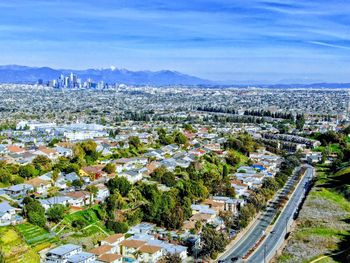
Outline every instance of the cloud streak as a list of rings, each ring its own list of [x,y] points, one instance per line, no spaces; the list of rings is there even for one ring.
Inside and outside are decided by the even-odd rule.
[[[0,3],[2,14],[0,18],[0,49],[4,51],[4,55],[0,57],[0,64],[11,64],[16,63],[39,66],[44,65],[65,68],[107,67],[111,64],[132,69],[172,69],[208,78],[227,80],[237,80],[253,76],[255,81],[264,80],[277,81],[284,77],[306,79],[310,77],[329,81],[350,81],[349,53],[350,45],[349,23],[350,2],[345,0],[332,1],[294,0],[180,0],[174,1],[152,0],[121,0],[117,1],[107,0],[94,1],[90,0],[54,0],[50,1],[36,0],[14,0]]]

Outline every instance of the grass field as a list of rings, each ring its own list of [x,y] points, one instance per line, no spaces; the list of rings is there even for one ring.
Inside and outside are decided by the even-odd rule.
[[[57,232],[60,231],[59,236],[62,242],[68,243],[79,244],[83,246],[87,249],[89,249],[96,245],[98,241],[106,237],[107,230],[105,226],[101,221],[99,217],[99,206],[95,206],[91,208],[83,211],[80,211],[67,215],[59,226],[54,230]],[[72,222],[77,221],[83,222],[83,229],[72,227]],[[60,230],[64,227],[63,231]]]
[[[69,225],[73,222],[77,220],[83,221],[85,225],[89,225],[95,223],[100,222],[100,218],[98,216],[99,207],[97,206],[95,206],[91,208],[86,210],[76,212],[68,215],[64,217],[64,222]]]
[[[329,149],[331,153],[339,153],[340,151],[340,149],[339,144],[330,144]],[[320,146],[315,148],[312,150],[315,152],[321,152],[325,150],[325,146]]]
[[[0,247],[3,252],[5,256],[5,262],[8,263],[26,262],[27,263],[36,263],[40,262],[39,255],[29,246],[28,246],[17,232],[14,227],[10,226],[5,227],[0,227]]]
[[[282,254],[277,260],[277,262],[310,262],[323,256],[333,254],[343,250],[349,246],[350,230],[350,201],[348,200],[332,186],[332,182],[337,175],[331,175],[326,167],[318,167],[318,175],[316,183],[305,202],[298,218],[296,228],[292,233],[287,245]],[[328,256],[316,262],[344,262],[344,253],[339,256]]]
[[[54,234],[50,233],[44,229],[34,225],[27,223],[23,224],[22,224],[15,226],[15,227],[20,234],[28,245],[35,247],[36,250],[39,251],[47,247],[50,247],[51,245],[59,242],[59,240]]]

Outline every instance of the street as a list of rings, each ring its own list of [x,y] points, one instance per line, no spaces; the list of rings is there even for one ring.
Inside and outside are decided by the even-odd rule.
[[[259,247],[251,256],[248,260],[248,262],[264,262],[264,260],[267,255],[271,255],[271,252],[281,236],[285,237],[286,231],[286,227],[291,221],[300,201],[305,189],[305,184],[311,180],[313,172],[313,168],[311,166],[307,166],[306,172],[297,188],[287,204],[285,208],[278,218],[272,232],[274,234],[265,233],[268,227],[273,220],[278,210],[271,204],[267,207],[266,211],[257,221],[240,241],[221,259],[227,262],[231,262],[235,260],[238,262],[242,262],[243,258],[254,245],[261,239],[264,234],[268,234]],[[297,175],[293,175],[287,182],[284,188],[280,192],[273,203],[276,203],[291,190],[297,179]]]

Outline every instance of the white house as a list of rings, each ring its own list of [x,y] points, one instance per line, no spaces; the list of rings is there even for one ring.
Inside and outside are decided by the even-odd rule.
[[[79,253],[69,257],[67,261],[67,263],[83,263],[96,262],[96,256],[94,254],[86,252],[81,252]]]
[[[127,171],[120,173],[120,176],[124,177],[131,183],[136,183],[138,181],[142,180],[143,176],[143,174],[141,170],[129,170],[131,171]]]
[[[101,241],[101,245],[108,245],[116,248],[116,253],[120,254],[120,243],[125,240],[124,234],[117,233],[117,234],[112,235],[108,237]]]
[[[73,202],[73,199],[69,197],[65,196],[56,196],[49,198],[45,199],[41,199],[39,200],[42,206],[47,210],[53,206],[53,205],[58,204],[68,206]]]
[[[97,184],[96,186],[98,190],[97,194],[95,199],[98,201],[103,202],[110,194],[110,193],[107,187],[103,184]]]
[[[94,196],[88,192],[86,191],[76,191],[74,192],[69,192],[65,194],[67,196],[71,198],[69,201],[72,206],[83,207],[81,206],[88,205],[94,201]]]
[[[21,210],[11,206],[8,202],[4,201],[0,203],[0,226],[10,225],[11,224],[15,224],[23,220],[20,216],[17,215],[17,212]]]
[[[62,245],[48,251],[46,255],[46,262],[55,263],[67,263],[70,257],[82,252],[82,247],[77,245],[71,244],[65,244],[67,245]]]
[[[27,181],[26,183],[33,186],[35,192],[39,194],[47,194],[49,189],[50,188],[52,184],[51,180],[45,180],[41,178],[37,177],[35,178],[33,178]]]
[[[140,255],[138,259],[142,262],[153,263],[155,263],[159,261],[163,255],[163,251],[162,247],[158,246],[150,245],[144,245],[139,248]]]

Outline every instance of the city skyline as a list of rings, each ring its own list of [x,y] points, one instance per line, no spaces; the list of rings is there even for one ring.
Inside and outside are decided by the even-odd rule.
[[[237,83],[301,83],[324,82],[350,82],[348,65],[350,48],[348,28],[350,4],[345,1],[302,1],[265,1],[255,0],[248,3],[241,1],[219,1],[215,0],[166,2],[158,1],[117,1],[99,1],[98,5],[91,1],[47,1],[32,0],[30,1],[15,1],[0,3],[3,14],[0,19],[0,47],[3,51],[0,64],[18,64],[32,66],[47,66],[55,68],[71,68],[75,69],[116,67],[132,70],[150,70],[154,71],[166,69],[173,70],[210,80]]]

